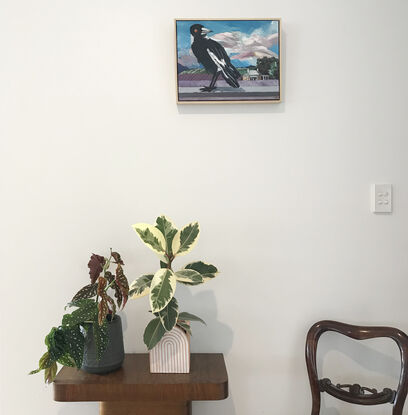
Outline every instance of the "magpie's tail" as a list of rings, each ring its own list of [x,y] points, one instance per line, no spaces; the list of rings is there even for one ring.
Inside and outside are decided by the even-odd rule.
[[[241,76],[237,69],[231,64],[224,67],[222,73],[223,77],[229,85],[235,88],[239,88],[240,84],[239,86],[238,80]]]

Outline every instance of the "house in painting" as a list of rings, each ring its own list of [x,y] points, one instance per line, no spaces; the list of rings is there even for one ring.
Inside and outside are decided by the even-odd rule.
[[[269,79],[269,75],[266,75],[260,74],[258,70],[257,69],[253,69],[247,68],[247,71],[242,75],[242,79],[245,80],[255,81],[258,80],[267,80]]]
[[[245,80],[258,80],[259,78],[259,73],[256,69],[252,69],[248,68],[247,69],[246,73],[243,74],[242,79]]]

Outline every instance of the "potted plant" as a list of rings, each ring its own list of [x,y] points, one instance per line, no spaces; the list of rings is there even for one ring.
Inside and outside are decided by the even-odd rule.
[[[117,369],[122,365],[124,357],[123,337],[120,317],[116,313],[117,309],[124,307],[127,301],[129,289],[128,282],[123,270],[123,261],[119,253],[111,251],[108,258],[93,253],[88,264],[91,282],[76,293],[67,307],[75,309],[63,316],[61,324],[57,327],[53,327],[45,339],[47,350],[40,359],[38,368],[29,374],[33,374],[44,370],[45,382],[50,383],[54,380],[58,369],[57,363],[66,366],[76,367],[91,373],[106,373]],[[116,265],[115,274],[109,271],[112,264]],[[108,294],[113,290],[115,300]]]
[[[154,225],[143,223],[133,225],[134,230],[138,233],[141,239],[160,259],[160,268],[153,274],[144,274],[132,283],[130,287],[129,296],[133,299],[149,295],[150,307],[155,318],[149,322],[144,332],[143,340],[149,350],[150,364],[150,372],[155,373],[189,373],[190,354],[189,347],[191,331],[190,321],[198,321],[205,324],[202,319],[192,314],[179,311],[178,303],[175,297],[176,286],[178,282],[189,286],[199,285],[214,278],[218,273],[217,268],[213,265],[198,261],[189,263],[177,271],[173,271],[173,262],[176,257],[184,255],[191,251],[197,242],[200,230],[198,222],[191,223],[178,230],[170,219],[165,216],[159,216]]]

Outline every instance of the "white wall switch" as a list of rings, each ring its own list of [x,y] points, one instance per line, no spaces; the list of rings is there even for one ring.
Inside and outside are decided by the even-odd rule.
[[[371,211],[374,213],[392,213],[392,184],[373,184],[371,187]]]

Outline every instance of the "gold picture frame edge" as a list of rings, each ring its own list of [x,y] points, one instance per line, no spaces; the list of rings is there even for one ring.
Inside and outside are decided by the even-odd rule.
[[[282,74],[281,69],[281,42],[282,22],[282,18],[277,18],[174,18],[174,34],[175,40],[174,44],[175,48],[175,65],[176,69],[175,74],[176,80],[175,84],[176,88],[176,101],[177,105],[205,105],[214,104],[218,105],[223,104],[278,104],[282,102],[282,91],[281,78]],[[279,100],[250,100],[246,101],[242,100],[224,101],[179,101],[178,84],[178,78],[177,65],[178,61],[177,50],[177,21],[188,21],[190,20],[192,21],[197,20],[203,21],[222,20],[230,20],[234,21],[241,20],[272,20],[279,21],[279,88],[280,96]]]

